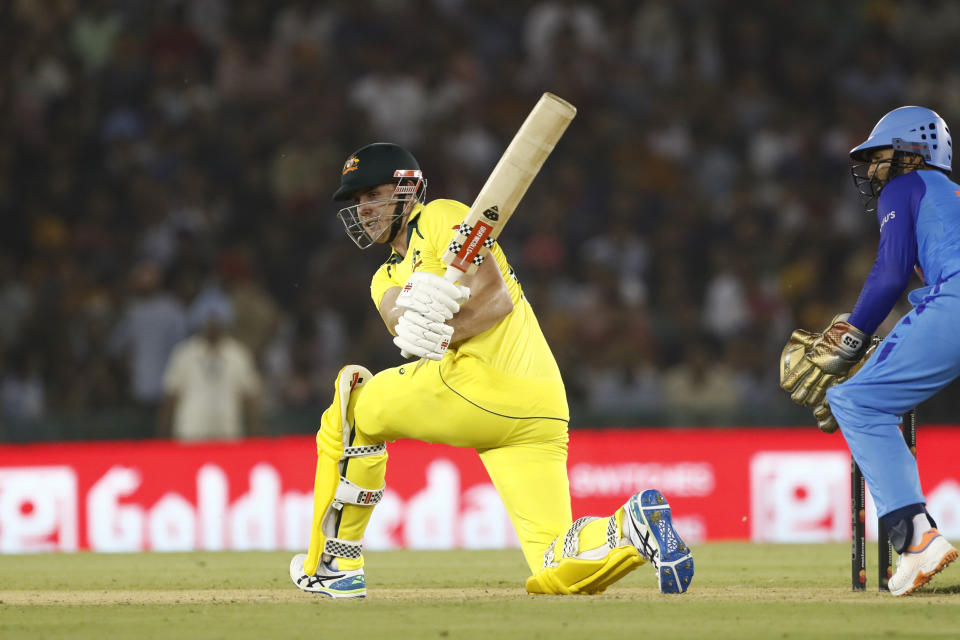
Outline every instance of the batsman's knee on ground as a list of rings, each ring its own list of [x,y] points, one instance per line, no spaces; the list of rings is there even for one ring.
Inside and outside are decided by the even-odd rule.
[[[609,586],[645,562],[639,552],[620,536],[620,521],[623,516],[623,508],[609,518],[586,517],[578,519],[563,536],[559,536],[544,552],[543,568],[527,579],[526,587],[529,594],[588,594],[601,593]]]
[[[568,529],[572,520],[569,486],[566,467],[567,453],[567,438],[565,429],[560,429],[550,420],[541,428],[554,430],[552,439],[543,442],[527,444],[515,444],[477,451],[502,501],[520,542],[523,553],[531,572],[537,572],[542,564],[544,552],[551,543]]]
[[[637,493],[610,518],[585,517],[577,520],[563,536],[557,538],[544,554],[543,568],[527,580],[526,588],[529,593],[548,594],[585,594],[600,593],[647,560],[656,570],[659,589],[663,593],[684,593],[689,587],[694,574],[694,565],[691,552],[673,528],[670,508],[663,494],[653,488]]]

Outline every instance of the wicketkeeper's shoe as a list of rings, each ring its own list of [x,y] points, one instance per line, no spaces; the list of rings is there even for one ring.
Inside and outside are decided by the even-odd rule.
[[[909,594],[929,582],[933,576],[941,571],[958,558],[958,552],[940,533],[936,528],[931,528],[924,533],[920,543],[910,547],[900,556],[896,573],[889,580],[888,587],[892,595],[900,596]]]
[[[670,507],[662,493],[654,489],[649,489],[640,492],[631,497],[624,509],[623,533],[640,553],[657,571],[659,587],[662,593],[683,593],[688,589],[694,574],[694,564],[691,551],[676,532],[672,524]]]
[[[292,560],[290,566],[290,576],[295,585],[303,591],[320,594],[334,598],[362,598],[366,596],[365,579],[363,569],[351,570],[335,570],[321,562],[314,575],[307,575],[304,571],[304,564],[307,554],[297,554]]]

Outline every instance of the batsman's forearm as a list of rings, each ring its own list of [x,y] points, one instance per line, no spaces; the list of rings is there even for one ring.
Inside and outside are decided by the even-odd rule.
[[[507,291],[505,295],[499,294],[489,299],[472,299],[466,303],[448,324],[453,327],[454,331],[451,343],[455,344],[486,331],[492,328],[513,311],[513,303]]]
[[[378,310],[390,334],[396,336],[395,328],[400,317],[404,310],[396,307],[395,303],[400,291],[400,287],[391,287],[383,296]]]

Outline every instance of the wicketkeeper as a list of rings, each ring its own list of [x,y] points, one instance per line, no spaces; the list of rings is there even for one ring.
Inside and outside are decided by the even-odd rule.
[[[475,274],[454,285],[439,276],[446,270],[441,258],[469,207],[449,199],[425,203],[426,181],[414,156],[394,144],[377,143],[360,148],[347,159],[334,199],[353,201],[338,213],[350,238],[362,249],[377,244],[388,244],[393,251],[371,280],[371,296],[401,352],[421,359],[373,375],[360,365],[344,366],[335,382],[333,403],[323,415],[318,433],[313,525],[308,553],[293,557],[289,575],[300,589],[333,597],[363,597],[366,592],[362,538],[373,508],[383,496],[388,442],[404,437],[476,449],[506,507],[532,575],[526,582],[527,592],[555,594],[598,593],[647,560],[654,566],[662,593],[686,592],[695,571],[690,551],[673,529],[670,508],[662,494],[654,489],[641,490],[609,517],[572,519],[566,467],[569,413],[560,372],[521,287],[500,247],[496,243]]]
[[[899,431],[900,416],[941,390],[960,374],[960,208],[960,185],[949,179],[952,163],[952,139],[947,125],[938,114],[924,107],[909,106],[895,109],[880,119],[865,142],[851,150],[853,179],[869,213],[875,213],[881,230],[877,258],[851,314],[838,315],[822,333],[795,331],[781,356],[781,386],[795,402],[814,408],[819,427],[828,432],[840,428],[873,496],[879,515],[901,560],[888,585],[892,595],[907,595],[923,585],[958,557],[958,551],[940,534],[926,509],[916,462]],[[871,336],[893,308],[915,270],[925,285],[908,294],[914,309],[903,317],[881,344]]]

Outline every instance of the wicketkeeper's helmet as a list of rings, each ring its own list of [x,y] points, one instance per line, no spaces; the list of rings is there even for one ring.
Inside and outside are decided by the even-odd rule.
[[[879,120],[865,141],[850,151],[851,158],[860,161],[867,161],[870,151],[888,147],[898,151],[920,155],[928,165],[938,168],[949,173],[952,169],[952,142],[949,129],[945,121],[935,112],[925,107],[913,106],[904,106],[889,112]]]
[[[927,166],[941,170],[949,174],[952,168],[952,142],[950,132],[944,120],[936,113],[928,108],[916,106],[904,106],[887,113],[877,123],[865,142],[850,150],[850,157],[859,163],[850,167],[853,180],[867,213],[875,213],[880,192],[889,181],[914,167],[905,154],[920,156]],[[886,148],[894,149],[893,157],[888,161],[889,167],[884,180],[879,179],[876,172],[871,170],[871,152]]]

